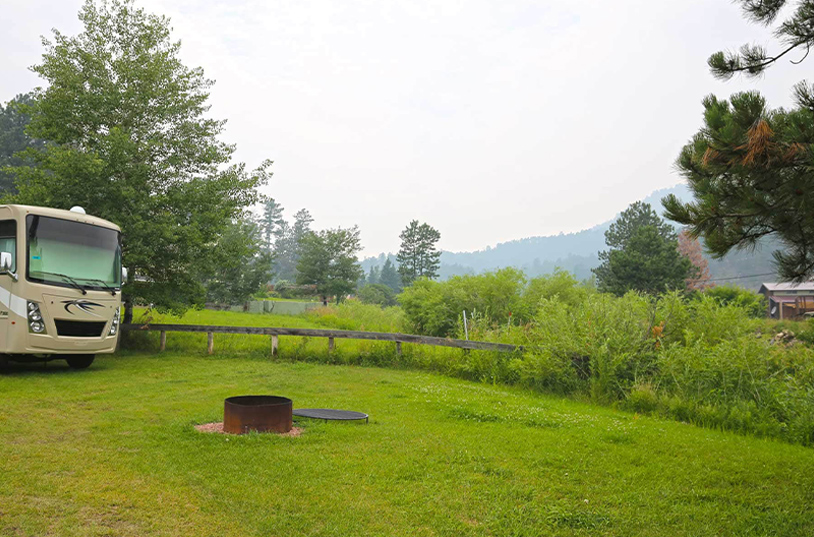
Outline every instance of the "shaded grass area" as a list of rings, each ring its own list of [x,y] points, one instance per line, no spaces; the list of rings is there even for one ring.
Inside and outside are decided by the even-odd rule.
[[[160,356],[129,352],[99,358],[91,369],[77,373],[56,362],[46,366],[13,366],[0,376],[4,409],[0,419],[0,536],[176,535],[227,536],[282,535],[444,535],[536,536],[541,535],[812,535],[814,523],[808,508],[814,497],[814,459],[806,448],[713,431],[530,393],[519,389],[489,386],[425,373],[370,368],[275,362],[261,357],[196,357],[170,352]],[[304,434],[296,439],[254,434],[241,437],[197,433],[192,425],[220,419],[225,396],[264,393],[291,396],[296,407],[335,407],[369,412],[371,424],[303,422]]]

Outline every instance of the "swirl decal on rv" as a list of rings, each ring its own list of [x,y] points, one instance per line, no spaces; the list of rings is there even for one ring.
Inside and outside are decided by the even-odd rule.
[[[80,299],[76,300],[68,300],[61,302],[66,305],[64,305],[64,309],[69,313],[73,315],[76,313],[70,309],[73,305],[86,313],[99,317],[99,315],[93,311],[93,307],[104,307],[102,304]]]

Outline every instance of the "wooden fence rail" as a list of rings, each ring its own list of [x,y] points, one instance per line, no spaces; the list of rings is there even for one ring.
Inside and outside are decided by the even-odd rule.
[[[167,324],[124,324],[121,328],[125,331],[160,331],[160,350],[166,349],[166,332],[192,332],[207,333],[208,354],[214,353],[214,333],[260,335],[271,336],[271,347],[272,355],[276,354],[280,336],[293,336],[323,338],[328,338],[329,352],[334,349],[336,339],[351,339],[395,342],[397,351],[400,355],[402,343],[449,347],[467,350],[482,350],[502,352],[522,351],[524,347],[507,344],[463,340],[395,333],[337,330],[270,327],[249,327]]]

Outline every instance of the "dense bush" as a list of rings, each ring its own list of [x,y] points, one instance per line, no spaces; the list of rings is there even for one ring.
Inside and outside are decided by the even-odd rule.
[[[727,285],[708,288],[702,294],[714,298],[723,304],[736,304],[747,309],[752,317],[759,318],[765,317],[768,305],[766,297],[755,292],[732,285]]]
[[[369,304],[373,304],[381,306],[396,306],[396,294],[389,286],[382,284],[367,284],[360,288],[357,293],[357,297],[362,303]]]
[[[444,282],[420,280],[404,290],[398,298],[412,330],[418,333],[437,336],[450,336],[459,333],[464,310],[473,321],[479,320],[491,326],[526,323],[531,320],[542,300],[556,297],[565,304],[573,304],[582,301],[593,291],[579,283],[569,272],[557,271],[553,275],[527,280],[523,272],[513,268],[505,269],[473,276],[456,276]]]

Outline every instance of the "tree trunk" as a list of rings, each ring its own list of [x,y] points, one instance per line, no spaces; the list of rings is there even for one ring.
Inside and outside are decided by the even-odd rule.
[[[124,299],[124,311],[123,324],[128,324],[132,323],[134,311],[133,304],[132,300],[129,297]]]

